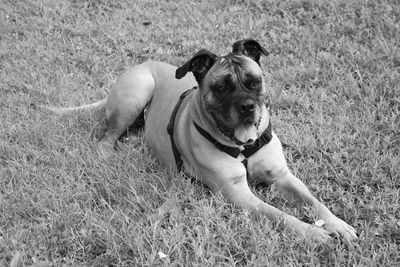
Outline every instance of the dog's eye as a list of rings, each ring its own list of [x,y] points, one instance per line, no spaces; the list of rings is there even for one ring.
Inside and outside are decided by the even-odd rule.
[[[218,85],[217,89],[219,92],[223,92],[227,90],[228,89],[227,86],[223,85],[219,86]]]
[[[257,80],[256,80],[252,82],[251,85],[254,89],[254,87],[259,87],[261,85],[261,81]]]

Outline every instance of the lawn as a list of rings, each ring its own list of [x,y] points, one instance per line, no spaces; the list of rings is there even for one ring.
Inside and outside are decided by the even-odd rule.
[[[198,1],[24,0],[20,1],[4,0],[0,2],[0,266],[84,266],[391,266],[400,266],[400,3],[396,0],[320,0],[254,0]],[[261,61],[273,101],[272,120],[274,130],[286,145],[285,152],[290,168],[333,213],[355,227],[360,238],[349,244],[338,239],[324,245],[296,239],[272,226],[265,217],[240,210],[226,203],[222,198],[176,174],[170,174],[158,164],[139,136],[129,136],[119,144],[118,152],[108,161],[100,160],[95,146],[104,129],[104,112],[58,116],[38,108],[39,105],[70,106],[96,101],[107,95],[114,80],[129,67],[150,59],[180,65],[202,47],[222,56],[229,52],[233,43],[243,38],[255,38],[272,53]],[[258,196],[285,211],[309,222],[313,221],[308,208],[299,208],[282,200],[274,188],[252,187]]]

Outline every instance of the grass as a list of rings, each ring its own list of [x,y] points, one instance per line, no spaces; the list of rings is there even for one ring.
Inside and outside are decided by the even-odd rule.
[[[88,0],[84,1],[44,0],[6,1],[0,4],[0,266],[24,266],[46,262],[55,266],[208,266],[212,265],[233,266],[400,266],[400,185],[400,6],[397,0],[357,1],[326,0],[264,1],[255,0],[199,1],[126,1]],[[108,162],[100,161],[94,145],[104,129],[104,113],[56,117],[35,107],[42,104],[66,106],[82,104],[102,98],[107,94],[114,79],[130,66],[151,59],[180,64],[202,47],[219,54],[226,54],[234,41],[249,37],[259,40],[272,54],[261,60],[273,95],[285,88],[273,106],[273,127],[287,146],[285,150],[290,167],[334,213],[358,229],[359,240],[349,245],[338,240],[324,246],[296,240],[271,226],[264,217],[250,214],[229,205],[218,195],[213,195],[179,176],[169,174],[157,164],[140,138],[131,137],[120,145],[120,151]],[[282,201],[273,189],[253,188],[261,198],[294,215],[307,219],[307,213]]]

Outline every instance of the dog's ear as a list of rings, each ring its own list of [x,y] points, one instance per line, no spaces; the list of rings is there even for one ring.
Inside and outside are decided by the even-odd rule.
[[[187,62],[176,70],[175,75],[176,78],[179,79],[183,78],[189,71],[191,71],[195,77],[198,83],[200,82],[207,72],[213,65],[218,57],[216,55],[206,50],[203,49],[198,52]]]
[[[244,55],[251,58],[252,59],[260,65],[260,60],[261,54],[268,56],[269,52],[256,41],[251,39],[244,39],[233,44],[233,49],[232,53],[235,54],[239,54]]]

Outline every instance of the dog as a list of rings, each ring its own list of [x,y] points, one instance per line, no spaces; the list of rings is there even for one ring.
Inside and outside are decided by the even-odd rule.
[[[272,129],[270,116],[266,105],[267,93],[259,58],[269,55],[267,50],[256,41],[251,39],[244,39],[233,44],[232,52],[224,56],[218,56],[204,49],[199,51],[183,65],[178,67],[159,62],[146,62],[131,68],[118,78],[109,95],[104,99],[94,103],[78,107],[62,108],[48,108],[56,112],[67,112],[105,107],[107,122],[105,135],[98,143],[98,149],[103,158],[109,157],[118,138],[140,117],[144,117],[144,140],[162,165],[194,177],[207,186],[214,192],[221,192],[226,200],[241,208],[265,215],[269,220],[292,231],[302,237],[309,238],[323,243],[332,239],[332,235],[340,236],[349,241],[357,238],[356,229],[337,217],[323,204],[311,195],[305,184],[291,173],[287,165],[280,140]],[[288,200],[309,204],[313,209],[323,225],[308,224],[262,201],[250,191],[249,183],[275,184],[275,188]]]

